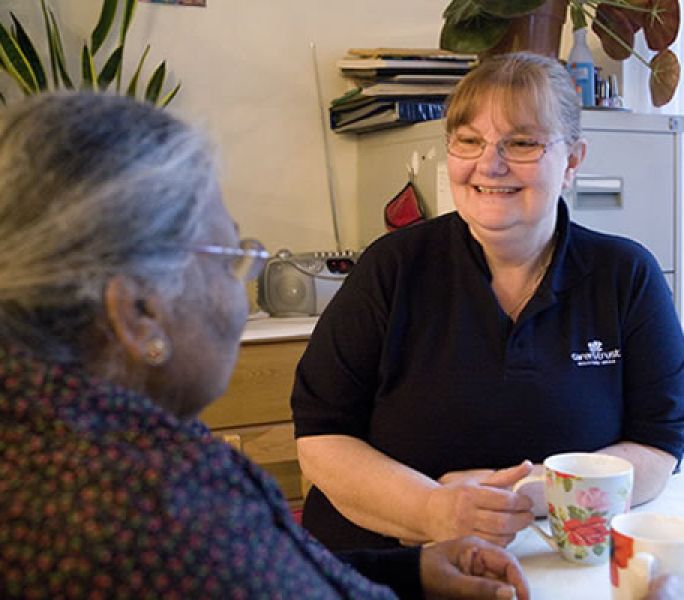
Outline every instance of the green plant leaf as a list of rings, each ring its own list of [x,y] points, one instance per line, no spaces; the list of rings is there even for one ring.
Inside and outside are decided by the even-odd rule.
[[[482,13],[482,10],[478,3],[474,0],[451,0],[451,1],[443,13],[443,19],[456,23],[470,19]]]
[[[157,102],[157,106],[164,108],[174,99],[181,87],[180,81],[173,89],[164,96]]]
[[[137,0],[127,0],[124,9],[124,13],[121,25],[120,34],[120,45],[124,45],[127,34],[134,15],[137,4]]]
[[[97,80],[97,85],[100,90],[105,90],[119,73],[123,56],[123,48],[119,45],[112,53],[101,70]]]
[[[165,61],[163,61],[155,70],[149,81],[145,91],[145,100],[156,104],[166,75],[166,70]]]
[[[124,50],[127,35],[137,4],[137,0],[125,0],[124,13],[122,20],[120,31],[119,45],[122,50],[122,64],[123,62],[123,48]],[[118,92],[120,90],[122,73],[120,68],[116,75],[116,86]]]
[[[668,48],[676,39],[680,23],[680,13],[679,0],[654,0],[651,13],[646,16],[643,27],[648,46],[652,50],[659,51]]]
[[[500,42],[510,27],[510,20],[481,14],[468,20],[456,22],[449,20],[445,21],[440,34],[440,48],[460,53],[480,53],[493,47]]]
[[[644,26],[645,20],[651,9],[649,7],[651,0],[625,0],[628,6],[624,6],[624,13],[630,21],[635,32],[642,28]]]
[[[47,86],[45,71],[33,44],[22,25],[13,13],[9,13],[14,24],[15,33],[15,37],[19,46],[30,65],[36,79],[37,85],[40,90],[45,90]]]
[[[110,31],[112,26],[118,5],[118,0],[104,0],[99,18],[97,23],[91,34],[91,46],[90,50],[93,56],[97,53]]]
[[[46,37],[48,41],[51,70],[53,82],[55,88],[59,88],[59,78],[57,64],[56,52],[52,42],[50,19],[48,15],[48,10],[44,0],[41,0],[41,6],[44,18],[44,22],[46,30]]]
[[[135,97],[137,93],[137,85],[142,68],[146,58],[150,49],[150,45],[148,44],[145,49],[139,60],[135,71],[129,83],[126,94],[130,97],[136,98]]]
[[[597,9],[595,17],[592,24],[592,29],[599,38],[602,46],[607,55],[616,60],[623,60],[627,58],[631,55],[634,45],[635,38],[632,23],[624,13],[622,9],[602,4]]]
[[[544,4],[547,0],[518,0],[514,1],[508,0],[474,0],[485,12],[498,17],[510,18],[527,14],[535,10]]]
[[[63,46],[60,33],[55,16],[52,10],[48,9],[51,27],[50,32],[50,43],[54,46],[56,63],[60,76],[65,87],[69,89],[73,89],[73,84],[68,73]]]
[[[35,76],[28,61],[24,55],[16,40],[12,37],[8,30],[0,23],[0,52],[2,55],[2,61],[9,75],[15,79],[25,93],[31,93],[37,91],[38,87]]]
[[[81,54],[82,76],[82,89],[92,90],[94,86],[95,74],[95,67],[92,54],[86,43],[84,43]]]
[[[649,83],[651,98],[654,106],[658,107],[668,103],[672,98],[679,82],[680,78],[681,68],[678,60],[675,54],[671,50],[667,49],[658,53],[650,62],[651,72]]]

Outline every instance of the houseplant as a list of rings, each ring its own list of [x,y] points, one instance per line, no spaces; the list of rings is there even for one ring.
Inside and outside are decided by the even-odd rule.
[[[0,22],[0,66],[26,96],[58,88],[106,90],[114,83],[118,92],[122,92],[122,65],[127,34],[137,5],[137,0],[123,0],[121,22],[114,48],[98,69],[95,58],[107,44],[119,7],[119,0],[103,0],[99,18],[88,40],[83,43],[80,59],[80,83],[76,82],[69,70],[62,42],[62,36],[54,13],[45,0],[39,0],[45,25],[46,39],[49,54],[50,74],[46,69],[34,44],[25,29],[15,15],[10,13],[12,25],[9,29]],[[167,65],[164,60],[156,68],[150,77],[142,94],[146,100],[164,107],[174,98],[180,88],[180,83],[166,93],[162,94]],[[143,52],[125,89],[127,95],[134,97],[138,94],[138,84],[143,66],[150,48],[149,44]],[[0,90],[0,101],[5,102],[5,98]]]
[[[677,57],[669,48],[676,38],[680,22],[679,0],[612,0],[602,2],[598,0],[451,0],[443,15],[445,20],[440,35],[440,47],[457,52],[482,54],[497,47],[516,20],[538,11],[548,3],[561,1],[570,13],[574,29],[585,27],[591,21],[591,28],[598,36],[605,53],[615,60],[623,60],[633,55],[651,71],[649,83],[652,101],[655,106],[662,106],[672,98],[680,77],[680,66]],[[634,36],[639,29],[643,29],[649,48],[657,53],[649,61],[634,50]]]

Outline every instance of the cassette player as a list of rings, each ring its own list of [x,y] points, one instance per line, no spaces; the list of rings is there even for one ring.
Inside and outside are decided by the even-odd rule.
[[[292,253],[288,250],[281,250],[267,262],[258,280],[258,303],[261,309],[276,317],[319,315],[327,305],[339,288],[347,275],[353,268],[361,253],[349,250],[296,253]]]

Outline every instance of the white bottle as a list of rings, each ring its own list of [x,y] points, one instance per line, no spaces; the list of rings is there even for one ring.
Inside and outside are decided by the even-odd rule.
[[[579,94],[581,98],[583,106],[595,106],[595,67],[592,54],[586,42],[587,28],[580,28],[573,31],[574,42],[567,61],[567,68],[574,80]]]

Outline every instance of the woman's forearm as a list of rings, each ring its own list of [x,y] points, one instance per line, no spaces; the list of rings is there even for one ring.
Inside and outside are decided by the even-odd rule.
[[[360,526],[412,543],[445,540],[467,535],[476,535],[502,546],[506,545],[532,520],[531,503],[527,498],[511,491],[511,486],[529,473],[532,465],[527,461],[502,470],[481,469],[448,473],[438,482],[382,454],[361,440],[347,436],[330,435],[298,439],[299,457],[304,474],[314,482],[342,514]]]
[[[383,534],[403,539],[420,540],[428,539],[428,534],[422,526],[429,494],[440,485],[428,477],[382,454],[360,439],[342,435],[323,435],[298,438],[297,445],[300,465],[305,476],[311,480],[343,515],[358,525]]]
[[[670,454],[660,449],[632,442],[626,441],[603,448],[598,452],[618,456],[626,459],[634,465],[634,485],[632,499],[633,506],[645,503],[657,497],[663,490],[676,464],[676,459]]]

